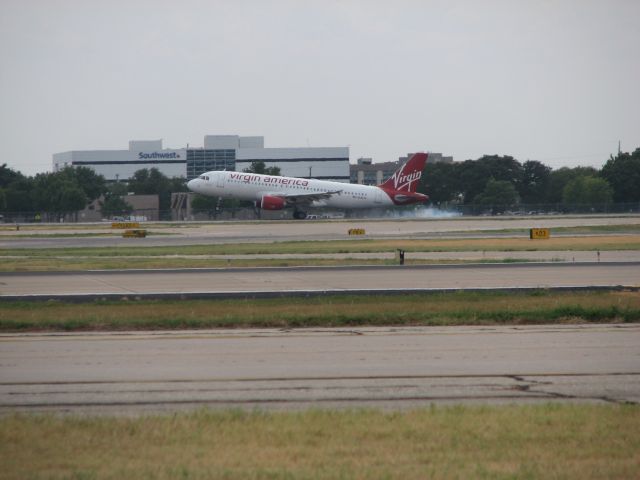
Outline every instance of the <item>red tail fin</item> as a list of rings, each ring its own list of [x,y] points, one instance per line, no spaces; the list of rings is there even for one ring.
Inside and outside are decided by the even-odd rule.
[[[422,175],[423,170],[425,166],[428,154],[426,153],[414,153],[405,164],[401,167],[386,181],[378,186],[383,189],[388,190],[407,192],[415,192]]]

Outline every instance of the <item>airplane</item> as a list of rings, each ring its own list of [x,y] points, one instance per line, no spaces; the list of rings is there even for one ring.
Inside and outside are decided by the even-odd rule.
[[[254,201],[257,206],[265,210],[279,210],[293,207],[295,219],[304,219],[307,215],[305,209],[309,207],[329,207],[350,209],[357,208],[372,208],[422,203],[428,200],[427,195],[416,192],[428,155],[427,153],[415,153],[387,180],[378,186],[371,186],[293,177],[289,177],[230,171],[209,171],[188,182],[187,186],[191,191],[208,196]]]

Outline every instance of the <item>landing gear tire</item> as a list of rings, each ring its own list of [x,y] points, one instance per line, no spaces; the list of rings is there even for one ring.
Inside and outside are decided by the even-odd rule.
[[[307,215],[306,212],[299,211],[295,210],[293,214],[294,219],[305,219]]]

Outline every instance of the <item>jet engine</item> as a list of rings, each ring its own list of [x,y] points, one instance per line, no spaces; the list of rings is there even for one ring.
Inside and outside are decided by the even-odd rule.
[[[261,198],[260,207],[265,210],[282,210],[285,206],[285,200],[281,197],[266,195]]]

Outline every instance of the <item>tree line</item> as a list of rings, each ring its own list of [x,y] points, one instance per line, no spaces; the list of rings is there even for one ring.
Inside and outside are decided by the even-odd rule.
[[[86,167],[67,167],[57,172],[40,173],[34,176],[26,176],[18,171],[9,168],[4,163],[0,168],[0,211],[8,217],[13,215],[27,213],[38,219],[45,221],[53,221],[75,214],[97,200],[104,217],[130,214],[134,208],[124,200],[129,192],[137,195],[150,194],[157,194],[159,198],[159,208],[162,213],[170,211],[171,193],[187,191],[184,178],[168,178],[157,169],[143,169],[136,171],[130,180],[117,182],[109,182],[101,175]]]
[[[610,157],[601,170],[591,167],[565,167],[555,170],[539,161],[531,160],[522,163],[510,156],[486,155],[478,159],[454,163],[427,163],[424,171],[422,188],[433,204],[443,206],[459,205],[473,208],[477,211],[488,211],[496,213],[524,205],[531,206],[552,206],[566,210],[578,209],[601,210],[612,204],[631,204],[640,202],[640,147],[632,153],[621,153]]]
[[[46,221],[56,221],[60,218],[77,215],[77,212],[84,209],[96,200],[103,216],[108,217],[132,214],[133,208],[126,200],[127,194],[132,193],[136,195],[158,195],[160,215],[168,218],[171,205],[171,194],[188,191],[185,177],[169,178],[155,168],[137,170],[131,178],[125,181],[110,182],[90,168],[81,166],[75,167],[67,167],[57,172],[43,173],[30,177],[10,168],[4,163],[0,168],[0,211],[8,218],[16,214],[32,214],[34,218]],[[277,167],[266,167],[263,161],[256,161],[245,171],[279,176],[281,170]],[[217,207],[216,198],[197,196],[194,207],[195,211],[209,211]]]
[[[610,158],[600,170],[590,167],[565,167],[554,170],[540,161],[530,160],[522,163],[510,156],[493,155],[455,163],[427,163],[422,179],[421,191],[427,194],[433,204],[443,207],[457,205],[472,207],[476,212],[489,211],[496,213],[521,206],[550,205],[567,210],[578,207],[589,207],[593,212],[612,204],[636,204],[640,202],[640,147],[631,153],[622,152]],[[73,214],[99,199],[99,207],[105,217],[130,213],[133,209],[126,201],[126,194],[158,194],[160,212],[170,212],[171,193],[187,191],[185,178],[168,178],[155,168],[138,170],[128,181],[109,182],[88,167],[67,167],[57,172],[42,173],[29,177],[2,164],[0,168],[0,211],[7,216],[20,212],[37,212],[45,222]],[[193,203],[194,211],[211,211],[219,207],[217,198],[197,197]],[[265,168],[264,162],[258,161],[245,171],[279,175],[277,167]]]

